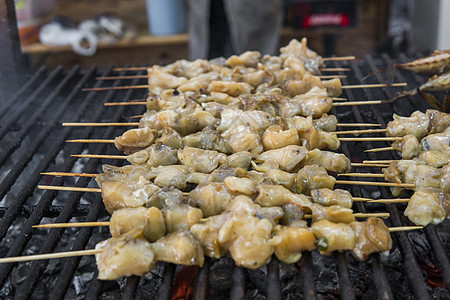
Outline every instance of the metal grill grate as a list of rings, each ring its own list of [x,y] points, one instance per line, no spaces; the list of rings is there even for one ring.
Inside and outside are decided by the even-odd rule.
[[[108,237],[108,229],[99,228],[35,230],[30,226],[44,222],[67,222],[74,218],[78,221],[95,221],[109,219],[99,196],[80,192],[37,191],[36,187],[39,183],[85,187],[97,187],[90,178],[71,179],[56,177],[50,182],[39,173],[49,170],[68,172],[74,171],[90,173],[98,172],[102,163],[121,165],[122,161],[90,159],[81,163],[69,155],[85,151],[93,154],[118,153],[111,145],[89,145],[65,143],[66,139],[92,137],[110,139],[123,132],[124,128],[61,127],[63,121],[114,122],[129,121],[127,117],[143,113],[144,107],[104,107],[105,102],[145,98],[145,90],[137,90],[98,92],[80,92],[81,86],[117,86],[143,84],[146,80],[95,81],[95,75],[107,76],[114,73],[111,67],[99,73],[94,67],[84,72],[75,67],[68,72],[59,67],[51,71],[41,68],[0,108],[0,163],[0,196],[0,256],[4,257],[92,248],[98,242]],[[97,281],[94,257],[74,257],[66,259],[0,265],[0,298],[31,299],[47,298],[56,299],[83,297],[90,299],[106,298],[117,299],[151,298],[170,299],[176,276],[181,267],[170,264],[159,264],[154,273],[142,278],[134,277],[112,282]],[[406,291],[418,299],[428,299],[434,293],[424,272],[410,233],[393,233],[394,247],[401,263],[403,278],[398,282],[392,283],[389,276],[390,265],[377,253],[368,263],[355,263],[347,253],[336,253],[323,261],[332,263],[331,267],[337,275],[339,298],[354,299],[364,297],[356,288],[356,282],[360,280],[368,287],[374,285],[374,297],[392,299],[404,296],[399,293]],[[274,258],[267,266],[262,291],[267,299],[285,298],[287,285],[296,285],[304,299],[314,299],[323,292],[318,286],[321,276],[315,253],[304,253],[300,262],[294,266],[297,271],[287,284],[284,279],[285,267]],[[333,110],[340,122],[379,123],[385,126],[395,112],[406,116],[415,110],[429,108],[417,96],[387,104],[346,108],[338,107]],[[428,226],[422,233],[416,233],[434,250],[427,254],[438,268],[437,277],[450,289],[450,271],[448,253],[439,234],[448,227],[448,221],[439,226]],[[362,61],[346,64],[334,62],[335,67],[351,66],[352,71],[345,74],[344,84],[364,83],[363,76],[392,63],[391,58],[385,55],[378,59],[368,56]],[[192,298],[203,299],[212,297],[209,281],[213,271],[214,260],[206,259],[205,265],[197,271]],[[234,266],[227,296],[213,295],[218,298],[242,299],[249,288],[248,271]],[[392,215],[387,222],[393,226],[407,225],[403,216],[403,207],[392,204],[385,205],[356,202],[358,212],[387,211]],[[344,95],[350,100],[393,98],[393,91],[387,87],[382,89],[346,90]],[[357,143],[342,143],[341,151],[355,161],[364,157],[362,150],[375,147],[372,142]],[[370,197],[372,192],[386,198],[391,197],[390,190],[382,187],[363,189],[359,186],[350,186],[352,195],[359,197]],[[409,83],[410,88],[423,82],[423,77],[396,72],[396,81]],[[369,159],[399,159],[394,152],[382,154],[369,153]],[[355,266],[368,269],[367,279],[355,278]],[[369,77],[370,82],[387,82],[382,72]],[[405,56],[400,56],[401,61],[410,60]]]

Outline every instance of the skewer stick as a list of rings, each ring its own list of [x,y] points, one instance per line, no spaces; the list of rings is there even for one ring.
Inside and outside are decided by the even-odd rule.
[[[383,148],[377,148],[366,150],[364,151],[367,152],[380,152],[385,151],[396,150],[392,147],[385,147]]]
[[[66,140],[66,142],[73,143],[114,143],[114,140],[102,139],[79,139],[77,140]]]
[[[319,78],[324,79],[342,78],[347,78],[347,76],[345,75],[322,75],[318,76]]]
[[[356,218],[363,218],[376,217],[383,218],[387,218],[391,215],[388,213],[355,213],[352,215]],[[312,217],[312,215],[310,214],[306,214],[302,217],[305,219],[311,219]]]
[[[385,102],[385,100],[374,100],[370,101],[360,101],[342,102],[336,102],[338,103],[333,102],[332,105],[333,106],[351,106],[366,105],[370,105],[381,104]]]
[[[0,258],[0,263],[9,263],[29,261],[38,260],[42,260],[60,258],[72,257],[77,256],[94,255],[102,252],[104,250],[102,249],[90,249],[92,250],[87,250],[71,251],[55,253],[43,254],[31,255],[14,257]]]
[[[140,105],[144,105],[148,104],[144,101],[137,101],[135,102],[108,102],[104,103],[104,106],[127,106]]]
[[[342,71],[346,72],[344,71],[349,71],[352,69],[348,68],[321,68],[320,71],[325,72],[333,72],[337,71],[336,72]]]
[[[395,187],[414,188],[416,184],[402,183],[380,182],[368,181],[352,181],[336,180],[335,184],[341,184],[360,185],[365,185],[382,186]]]
[[[140,124],[137,122],[132,122],[130,123],[62,123],[62,126],[94,126],[98,127],[109,126],[137,126]]]
[[[107,222],[86,222],[66,223],[61,223],[45,224],[31,226],[34,228],[61,228],[80,227],[88,227],[105,226],[109,226],[110,222],[106,221]]]
[[[343,173],[341,174],[337,174],[337,176],[341,176],[356,177],[363,177],[380,178],[384,178],[384,174],[380,174],[366,173]]]
[[[365,160],[364,159],[363,164],[389,164],[398,160]]]
[[[340,127],[379,127],[383,126],[381,124],[361,123],[337,123],[337,126]]]
[[[371,88],[390,87],[402,87],[407,86],[407,83],[393,83],[391,84],[370,84],[354,85],[350,85],[340,87],[343,89],[364,88]]]
[[[38,184],[38,189],[47,190],[69,191],[74,192],[72,191],[81,192],[94,192],[101,193],[101,189],[99,188],[92,188],[74,187],[57,186],[39,185]]]
[[[391,84],[374,84],[352,85],[346,85],[340,87],[343,89],[366,88],[370,88],[389,87],[402,87],[407,86],[407,83],[395,83]],[[132,86],[126,86],[106,87],[90,88],[86,88],[80,89],[83,91],[101,91],[114,90],[135,89],[146,89],[150,87],[149,85],[134,85]]]
[[[398,227],[390,227],[389,230],[391,232],[408,231],[413,230],[417,230],[425,228],[422,226],[400,226]]]
[[[148,75],[130,75],[126,76],[127,75],[123,76],[116,76],[100,77],[96,77],[96,80],[116,80],[133,79],[144,79],[148,78]]]
[[[340,141],[398,141],[403,139],[400,137],[363,137],[359,138],[357,137],[355,138],[339,138]]]
[[[384,203],[388,204],[395,203],[406,203],[410,201],[410,199],[406,198],[396,198],[394,199],[379,199],[367,201],[369,203]]]
[[[379,167],[384,168],[389,166],[385,164],[371,164],[355,163],[351,163],[351,166],[354,167]]]
[[[385,132],[388,130],[386,129],[368,129],[366,130],[361,130],[343,131],[337,131],[333,133],[338,134],[352,134],[356,135],[364,133],[378,133]]]
[[[58,176],[63,176],[80,177],[95,177],[98,175],[96,174],[82,173],[78,173],[60,172],[44,172],[39,174],[42,174],[40,175]]]
[[[355,60],[355,56],[345,56],[341,57],[333,57],[323,58],[323,61],[340,61],[351,60]]]
[[[138,71],[147,70],[151,67],[123,67],[121,68],[113,68],[113,71],[120,71],[118,72],[125,71]]]
[[[130,118],[141,118],[144,116],[142,115],[137,115],[133,116],[130,116]]]
[[[129,157],[125,155],[104,155],[86,154],[75,154],[70,156],[73,156],[71,157],[84,158],[90,158],[107,159],[126,159]]]

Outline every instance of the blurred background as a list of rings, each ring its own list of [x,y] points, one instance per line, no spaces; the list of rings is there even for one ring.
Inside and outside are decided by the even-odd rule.
[[[287,44],[290,39],[308,37],[308,46],[323,56],[355,55],[358,59],[369,53],[374,54],[386,52],[395,57],[400,51],[413,55],[419,52],[426,53],[435,49],[450,49],[450,22],[448,18],[450,11],[450,0],[277,0],[273,1],[213,0],[18,0],[14,2],[22,52],[24,56],[26,66],[34,69],[42,65],[54,67],[60,64],[68,68],[78,63],[85,69],[95,63],[100,68],[112,63],[119,66],[126,64],[165,64],[181,58],[210,58],[229,55],[247,50],[258,50],[263,53],[277,54],[278,48]],[[59,26],[46,29],[45,34],[41,32],[48,23]]]

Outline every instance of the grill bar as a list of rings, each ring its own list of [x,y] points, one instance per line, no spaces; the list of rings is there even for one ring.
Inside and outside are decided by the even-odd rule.
[[[277,300],[281,298],[280,283],[280,277],[279,264],[278,260],[274,257],[272,257],[272,259],[269,263],[267,267],[267,280],[266,284],[267,288],[266,295],[267,299],[270,299]]]
[[[232,276],[232,285],[230,293],[230,300],[239,300],[244,298],[245,294],[245,270],[235,265],[234,268]]]
[[[47,264],[47,260],[43,262],[33,262],[31,269],[25,283],[20,288],[16,296],[19,299],[28,299],[33,287],[37,282],[41,273],[42,273]],[[61,223],[67,222],[70,218],[71,212],[80,199],[83,193],[77,192],[72,192],[66,201],[64,209],[54,222]],[[56,229],[51,229],[46,239],[45,243],[41,248],[42,253],[46,253],[53,252],[57,245],[62,233],[66,229],[60,228],[54,228]],[[93,173],[101,161],[97,159],[93,159],[88,161],[88,162],[84,169],[84,173]],[[103,105],[100,105],[93,117],[92,122],[98,121],[102,115],[105,108]],[[75,185],[78,187],[85,187],[90,182],[90,178],[80,177]],[[112,127],[106,129],[103,137],[108,139],[112,137],[116,129]],[[124,108],[119,108],[113,116],[113,121],[117,122],[123,114]],[[99,144],[95,148],[95,154],[99,154],[105,149],[106,145]],[[92,131],[92,128],[86,128],[85,131],[86,135]],[[126,99],[129,99],[132,93],[131,89],[127,94]],[[106,96],[112,96],[115,91],[110,91]],[[120,81],[114,82],[114,86],[120,85]],[[78,144],[71,147],[74,148],[78,148]],[[105,97],[104,103],[106,100],[111,97]],[[67,276],[66,274],[61,274],[62,277]]]
[[[170,299],[172,283],[175,272],[176,265],[173,264],[165,263],[165,268],[161,282],[161,284],[158,291],[158,299],[165,300]]]
[[[197,300],[200,299],[206,299],[207,293],[208,278],[211,264],[211,260],[209,257],[205,257],[205,261],[203,266],[198,270],[196,277],[194,289],[193,294],[193,299]]]
[[[312,256],[310,252],[302,252],[302,258],[300,262],[300,270],[298,276],[301,280],[302,286],[303,295],[306,300],[312,300],[316,299],[316,293],[314,279],[313,265],[312,260]]]

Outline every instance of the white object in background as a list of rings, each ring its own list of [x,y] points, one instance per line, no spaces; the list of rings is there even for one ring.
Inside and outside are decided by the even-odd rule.
[[[185,9],[185,0],[146,0],[147,18],[148,23],[149,31],[151,35],[160,36],[176,34],[182,33],[186,32]]]
[[[47,45],[54,46],[70,45],[75,53],[84,56],[91,56],[95,54],[97,47],[98,38],[93,32],[99,28],[95,21],[91,20],[93,22],[88,22],[89,20],[81,23],[79,28],[64,28],[61,24],[54,22],[42,26],[39,34],[39,38],[42,43]],[[82,43],[87,43],[87,47],[83,47]]]

